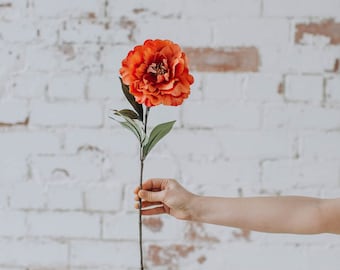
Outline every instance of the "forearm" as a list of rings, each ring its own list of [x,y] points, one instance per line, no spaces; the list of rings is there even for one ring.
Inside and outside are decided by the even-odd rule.
[[[264,197],[242,198],[227,198],[209,197],[195,196],[191,219],[194,221],[241,228],[264,232],[309,234],[318,233],[322,230],[320,220],[320,204],[321,200],[316,198],[287,196],[288,197]]]

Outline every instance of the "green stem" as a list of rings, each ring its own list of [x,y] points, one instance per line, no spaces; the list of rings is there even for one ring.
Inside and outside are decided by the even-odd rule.
[[[142,230],[142,201],[140,197],[139,200],[139,239],[140,259],[140,269],[143,270],[144,270],[143,253],[143,248],[142,243],[143,245]],[[140,148],[140,181],[139,185],[141,190],[142,188],[143,180],[144,160],[145,159],[143,151],[143,146],[141,141]],[[147,124],[150,107],[147,107],[146,109],[145,116],[144,127],[145,137],[147,134]]]

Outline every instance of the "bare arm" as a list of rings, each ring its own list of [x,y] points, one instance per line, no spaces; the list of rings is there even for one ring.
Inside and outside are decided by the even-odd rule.
[[[319,233],[331,233],[340,234],[340,198],[336,199],[324,199],[296,196],[268,197],[232,198],[199,196],[189,192],[180,185],[177,181],[169,179],[150,179],[143,184],[143,190],[135,189],[136,201],[140,196],[143,200],[142,206],[144,215],[153,215],[165,213],[169,214],[179,219],[234,227],[264,232],[279,233],[314,234]]]
[[[340,199],[323,199],[295,196],[273,197],[235,198],[226,198],[208,197],[196,196],[193,201],[191,220],[195,221],[235,227],[264,232],[279,233],[313,234],[320,233],[340,233]]]

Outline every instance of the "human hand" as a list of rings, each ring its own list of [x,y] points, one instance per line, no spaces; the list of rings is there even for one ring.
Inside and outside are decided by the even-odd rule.
[[[188,191],[179,184],[176,180],[170,179],[149,179],[143,183],[141,191],[139,186],[134,190],[135,196],[135,208],[139,210],[139,200],[142,199],[142,215],[152,215],[163,214],[165,213],[175,217],[178,219],[191,220],[192,215],[192,211],[193,201],[196,196]]]

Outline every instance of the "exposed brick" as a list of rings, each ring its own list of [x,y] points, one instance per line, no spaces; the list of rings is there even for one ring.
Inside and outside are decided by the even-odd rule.
[[[180,261],[180,259],[186,258],[190,255],[195,251],[195,247],[191,245],[187,245],[173,244],[175,245],[166,246],[166,247],[158,245],[149,245],[148,250],[147,259],[151,262],[153,266],[160,266],[169,265],[174,267],[176,264],[176,262]]]
[[[161,231],[164,224],[162,220],[158,217],[150,217],[148,218],[144,218],[143,221],[143,225],[150,229],[150,230],[154,232],[158,232]]]
[[[125,214],[121,214],[111,215],[105,214],[103,220],[103,238],[111,240],[125,240],[135,241],[138,237],[138,210],[133,208],[133,203],[131,203],[130,208],[133,209],[133,213]],[[160,216],[160,221],[156,223],[157,230],[155,230],[155,226],[150,227],[150,225],[147,221],[143,223],[143,235],[145,239],[152,240],[164,240],[171,241],[183,237],[183,233],[185,224],[183,223],[178,223],[178,220],[168,216]],[[143,220],[148,220],[148,217],[143,217]],[[124,227],[124,230],[119,229]],[[162,223],[161,227],[158,226]]]
[[[339,72],[340,70],[340,58],[337,58],[336,60],[335,58],[333,70],[335,72]]]
[[[209,235],[205,230],[204,227],[204,225],[200,223],[188,223],[187,226],[185,234],[185,239],[188,241],[194,242],[201,241],[207,243],[207,242],[212,243],[217,243],[221,241],[217,238],[217,237]]]
[[[240,229],[239,231],[235,231],[233,232],[233,236],[237,239],[244,239],[244,240],[249,242],[250,240],[251,242],[250,234],[251,236],[251,231],[246,229]]]
[[[258,71],[260,64],[260,58],[258,50],[254,47],[234,48],[227,49],[209,48],[190,48],[188,47],[184,49],[190,61],[190,65],[192,69],[197,71],[212,72],[254,72]]]
[[[205,269],[211,269],[215,267],[218,269],[224,269],[229,268],[234,269],[241,266],[245,269],[251,268],[262,269],[269,269],[273,267],[276,269],[282,270],[290,268],[294,268],[296,264],[304,266],[309,265],[309,261],[313,260],[312,256],[310,260],[303,259],[303,251],[293,245],[264,245],[254,244],[244,241],[236,241],[238,242],[227,245],[220,245],[214,248],[208,247],[204,247],[200,252],[205,255],[206,259],[203,265]],[[281,263],[277,265],[277,256],[287,258]],[[258,260],[258,258],[264,255],[265,259]],[[244,254],[241,260],[238,254]],[[318,256],[316,251],[314,256]],[[330,255],[328,256],[331,258],[334,256]],[[203,266],[197,266],[198,269]]]
[[[320,35],[329,38],[329,43],[334,45],[339,44],[340,44],[340,23],[334,21],[334,19],[329,19],[327,20],[322,21],[319,23],[299,23],[296,25],[295,40],[296,43],[303,43],[303,39],[304,35],[308,34],[313,35]]]

